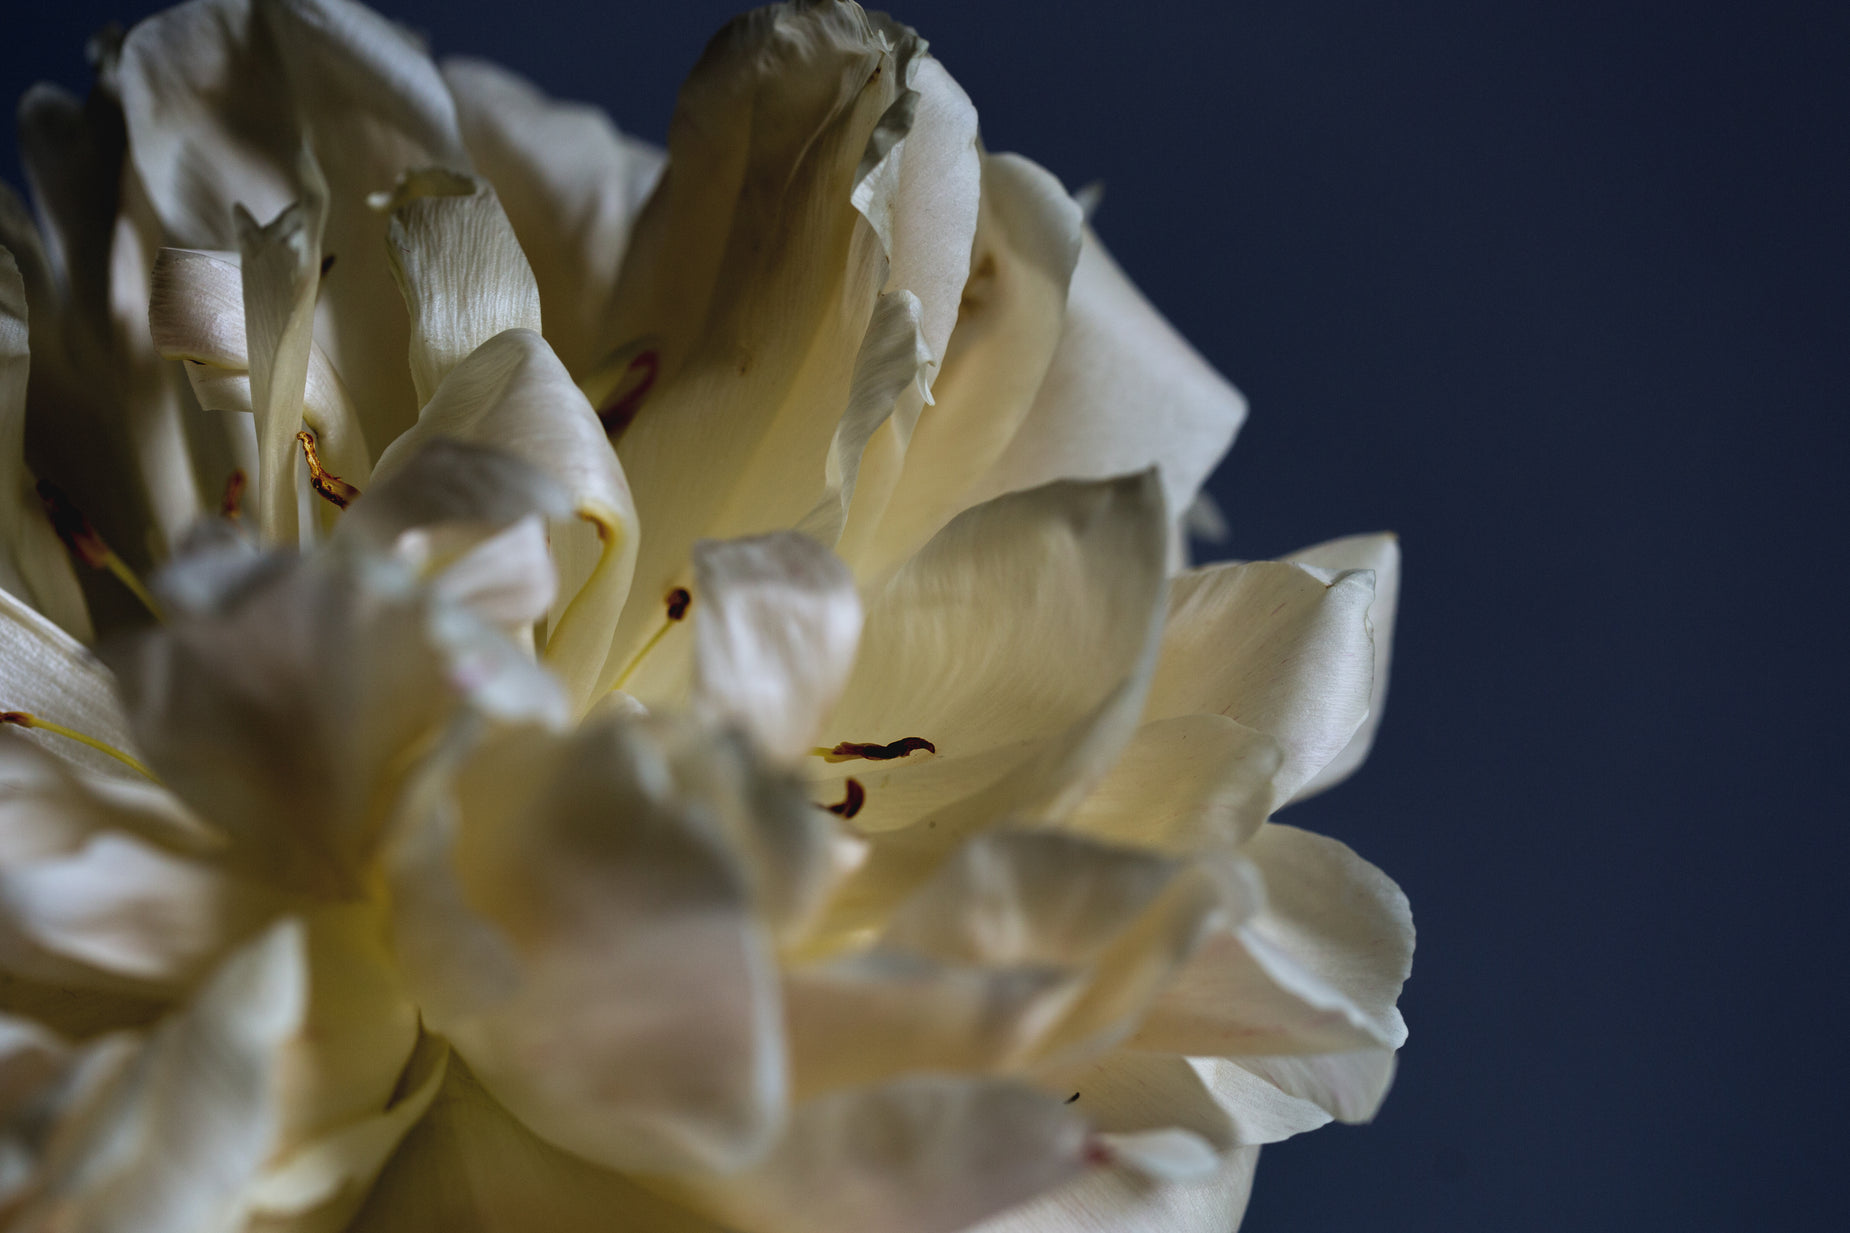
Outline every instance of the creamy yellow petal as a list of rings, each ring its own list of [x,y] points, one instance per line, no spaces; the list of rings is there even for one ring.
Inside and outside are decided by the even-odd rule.
[[[504,68],[482,60],[449,57],[440,66],[454,100],[463,137],[479,172],[493,184],[537,281],[546,339],[575,378],[582,378],[622,340],[611,335],[612,297],[632,224],[661,171],[664,152],[649,144],[618,132],[604,112],[593,106],[550,99],[532,84]]]
[[[1346,537],[1292,553],[1285,559],[1329,571],[1372,570],[1375,582],[1374,601],[1369,607],[1367,620],[1373,651],[1373,671],[1368,715],[1347,746],[1298,791],[1295,800],[1319,792],[1345,779],[1357,769],[1368,754],[1384,710],[1388,683],[1392,640],[1400,583],[1400,552],[1398,538],[1390,533]]]
[[[1222,845],[1237,846],[1255,833],[1274,804],[1272,784],[1283,758],[1277,741],[1222,715],[1192,713],[1142,724],[1101,782],[1089,794],[1065,824],[1070,830],[1110,842],[1146,847],[1170,854],[1184,854]]]
[[[77,731],[123,751],[134,752],[128,722],[113,676],[98,659],[50,620],[10,594],[0,590],[0,677],[4,682],[0,708],[27,712]],[[108,755],[59,735],[35,729],[24,735],[55,755],[86,771],[110,776],[139,778],[134,771]]]

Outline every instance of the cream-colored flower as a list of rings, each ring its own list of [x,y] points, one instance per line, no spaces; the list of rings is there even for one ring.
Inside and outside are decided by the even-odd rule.
[[[972,104],[910,30],[836,0],[761,9],[716,36],[682,92],[665,157],[486,63],[433,64],[403,32],[349,0],[196,0],[141,24],[102,58],[97,124],[45,91],[23,109],[46,235],[0,200],[0,499],[0,700],[21,730],[0,741],[0,1215],[21,1229],[943,1231],[1230,1229],[1240,1218],[1259,1146],[1334,1119],[1367,1120],[1390,1084],[1413,929],[1400,891],[1344,846],[1268,818],[1349,773],[1366,753],[1383,701],[1399,554],[1388,535],[1334,541],[1288,559],[1181,570],[1179,518],[1242,421],[1244,403],[1138,296],[1045,170],[981,148]],[[149,626],[120,583],[159,563]],[[58,535],[118,576],[71,569]],[[93,626],[120,631],[99,662],[82,647]]]

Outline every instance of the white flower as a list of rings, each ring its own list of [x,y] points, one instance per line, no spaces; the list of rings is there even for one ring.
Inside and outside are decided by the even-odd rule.
[[[1045,170],[981,148],[971,103],[909,29],[834,0],[756,11],[719,34],[684,87],[665,157],[485,63],[433,64],[403,32],[347,0],[192,0],[104,49],[96,123],[42,91],[23,110],[47,234],[0,205],[0,522],[0,704],[22,729],[0,738],[0,1208],[21,1229],[890,1231],[1227,1230],[1239,1221],[1259,1144],[1375,1111],[1391,1080],[1413,929],[1399,889],[1344,846],[1267,819],[1360,763],[1380,714],[1399,563],[1392,536],[1337,540],[1287,560],[1181,570],[1178,520],[1243,419],[1244,403],[1138,296]],[[121,585],[158,562],[149,627]],[[81,646],[93,626],[119,631],[99,662]],[[58,536],[118,577],[72,569]],[[33,135],[58,124],[85,136],[60,148]]]

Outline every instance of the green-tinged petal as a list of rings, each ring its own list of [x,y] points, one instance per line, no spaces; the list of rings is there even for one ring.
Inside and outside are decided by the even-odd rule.
[[[32,605],[74,637],[87,642],[94,634],[70,557],[52,529],[37,496],[36,481],[25,465],[25,427],[30,359],[26,289],[12,254],[0,247],[0,587]]]
[[[635,1183],[559,1149],[531,1132],[488,1095],[466,1068],[453,1059],[432,1106],[391,1157],[365,1205],[346,1233],[549,1233],[725,1233],[719,1227],[638,1187]]]
[[[808,753],[852,672],[862,619],[861,604],[848,570],[826,548],[805,536],[789,531],[749,539],[699,542],[694,547],[694,711],[714,721],[737,723],[774,759],[794,761]]]
[[[544,653],[545,661],[563,680],[578,714],[586,712],[611,685],[617,672],[606,664],[612,631],[629,592],[638,546],[638,523],[627,480],[592,409],[557,358],[537,333],[516,329],[493,336],[449,372],[413,427],[390,446],[379,460],[376,483],[387,480],[432,441],[447,437],[506,452],[538,470],[566,491],[575,517],[553,522],[553,552],[562,583]]]
[[[1390,879],[1339,842],[1286,826],[1267,824],[1242,850],[1266,879],[1267,906],[1248,920],[1212,935],[1158,999],[1133,1042],[1137,1048],[1223,1057],[1324,1054],[1399,1048],[1407,1033],[1395,1002],[1411,967],[1414,933],[1406,898]],[[1346,1107],[1368,1103],[1364,1093]],[[1362,1086],[1376,1081],[1363,1074]]]
[[[1273,805],[1272,781],[1283,759],[1277,741],[1222,715],[1194,714],[1156,720],[1140,727],[1111,769],[1064,824],[1070,830],[1109,842],[1138,846],[1183,855],[1216,846],[1237,846],[1256,832]]]
[[[1026,1087],[999,1081],[930,1076],[822,1096],[795,1109],[786,1136],[760,1165],[732,1176],[689,1179],[675,1194],[744,1233],[951,1233],[1061,1184],[1083,1171],[1087,1147],[1085,1118],[1053,1097]]]
[[[51,621],[10,594],[0,590],[0,691],[0,709],[25,712],[74,730],[124,752],[134,752],[128,721],[112,675],[97,658]],[[84,744],[44,730],[29,730],[26,737],[80,769],[105,775],[140,777],[122,762]]]
[[[951,518],[972,503],[972,485],[1000,456],[1032,404],[1059,341],[1070,279],[1080,250],[1080,209],[1051,174],[1018,155],[988,155],[982,160],[981,209],[955,327],[932,390],[933,404],[921,412],[904,451],[903,468],[884,510],[856,511],[856,521],[877,521],[877,529],[853,525],[844,535],[843,551],[860,572],[878,576],[910,555]]]
[[[232,1233],[241,1227],[246,1191],[277,1144],[280,1118],[279,1080],[289,1042],[300,1029],[306,1009],[307,961],[301,926],[288,920],[265,932],[230,958],[185,1011],[162,1023],[61,1135],[42,1167],[37,1193],[13,1227],[32,1231],[75,1228],[106,1233]]]
[[[1204,480],[1229,447],[1246,414],[1245,400],[1189,346],[1141,295],[1088,229],[1070,285],[1062,337],[1033,405],[1003,455],[976,486],[972,500],[1065,477],[1098,477],[1156,465],[1172,518],[1180,519]]]
[[[1172,584],[1160,658],[1149,694],[1146,720],[1203,712],[1224,715],[1277,741],[1283,759],[1273,778],[1273,808],[1287,800],[1346,747],[1368,713],[1374,652],[1366,613],[1374,597],[1373,576],[1366,571],[1328,572],[1282,561],[1204,567],[1178,576]]]
[[[769,939],[754,920],[752,879],[714,818],[725,806],[724,769],[681,758],[641,724],[602,722],[567,738],[520,732],[469,753],[453,790],[422,794],[392,861],[399,959],[431,1027],[444,1034],[491,1093],[539,1136],[594,1163],[629,1170],[733,1169],[756,1157],[780,1126],[784,1098],[783,1035]]]
[[[454,98],[465,144],[480,173],[493,184],[536,279],[547,340],[574,377],[582,379],[621,339],[611,336],[612,297],[632,225],[665,161],[661,149],[618,132],[602,109],[550,99],[528,81],[488,61],[453,57],[442,62],[442,74]]]
[[[1380,723],[1386,701],[1393,632],[1400,586],[1401,555],[1397,536],[1385,534],[1351,536],[1291,553],[1287,560],[1329,571],[1366,570],[1374,572],[1374,598],[1366,617],[1373,649],[1373,671],[1368,715],[1347,746],[1298,790],[1297,799],[1319,792],[1349,777],[1366,758]]]
[[[368,440],[380,449],[413,421],[418,406],[405,362],[408,333],[385,257],[386,220],[365,203],[369,193],[389,191],[406,170],[433,165],[468,170],[451,98],[438,72],[414,37],[373,11],[348,0],[194,0],[137,24],[122,47],[121,80],[132,160],[172,243],[203,249],[232,247],[231,206],[240,202],[255,216],[269,218],[303,194],[296,168],[297,151],[311,145],[330,186],[322,250],[337,258],[322,286],[329,330],[322,340],[356,398]]]
[[[420,406],[428,403],[451,370],[490,338],[509,330],[541,331],[541,304],[533,273],[492,187],[484,180],[443,169],[424,169],[403,176],[388,203],[391,219],[387,238],[393,271],[410,313],[410,367]]]

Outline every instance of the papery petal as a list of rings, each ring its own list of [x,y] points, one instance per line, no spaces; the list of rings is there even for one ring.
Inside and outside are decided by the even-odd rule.
[[[1406,898],[1390,880],[1339,842],[1290,827],[1268,823],[1242,850],[1266,878],[1268,905],[1248,921],[1210,936],[1153,1006],[1133,1043],[1137,1048],[1224,1057],[1319,1054],[1398,1048],[1407,1032],[1394,1002],[1411,968],[1413,929]],[[1364,1094],[1345,1107],[1367,1104]],[[1362,1087],[1374,1081],[1363,1073]]]
[[[736,1168],[759,1152],[781,1119],[784,1087],[781,1018],[769,945],[753,919],[751,886],[713,822],[699,764],[673,763],[642,726],[604,722],[567,739],[516,735],[470,754],[451,799],[430,798],[394,861],[400,961],[431,1026],[448,1037],[489,1091],[540,1136],[597,1164],[649,1172]]]
[[[907,557],[956,514],[975,501],[966,494],[1003,452],[1032,404],[1060,338],[1069,282],[1080,250],[1080,209],[1051,174],[1018,155],[987,155],[982,160],[982,198],[970,266],[952,334],[932,391],[934,403],[922,412],[906,446],[902,472],[866,547],[854,528],[844,534],[844,551],[857,568],[877,576]]]
[[[0,679],[4,679],[2,706],[8,710],[24,711],[73,729],[126,752],[134,748],[113,675],[92,654],[44,616],[6,592],[0,590]],[[110,776],[140,776],[114,758],[70,739],[43,731],[28,731],[26,737],[77,768]]]
[[[1392,1049],[1378,1048],[1352,1052],[1275,1057],[1240,1057],[1235,1063],[1287,1095],[1316,1106],[1337,1120],[1350,1123],[1367,1122],[1378,1111],[1394,1079],[1397,1055]]]
[[[1301,799],[1339,783],[1353,773],[1367,756],[1383,714],[1388,684],[1393,631],[1400,585],[1400,552],[1398,538],[1390,533],[1347,537],[1295,552],[1285,559],[1328,571],[1372,570],[1375,582],[1374,598],[1366,617],[1373,649],[1373,671],[1368,714],[1348,745],[1299,789],[1294,799]]]
[[[230,958],[187,1010],[162,1024],[85,1111],[77,1125],[66,1128],[43,1168],[39,1190],[15,1227],[24,1230],[77,1228],[112,1233],[234,1233],[242,1221],[245,1192],[276,1145],[280,1112],[276,1080],[288,1041],[299,1031],[306,1008],[306,961],[300,925],[287,921],[272,927]]]
[[[450,372],[481,345],[506,330],[541,330],[540,298],[532,271],[492,187],[484,180],[450,171],[427,168],[402,177],[387,206],[392,218],[387,236],[393,271],[409,311],[411,323],[410,366],[420,406],[427,404]]]
[[[230,247],[231,206],[238,201],[258,217],[270,217],[300,195],[294,160],[305,141],[313,147],[331,188],[322,248],[338,259],[325,284],[329,354],[356,396],[368,440],[383,446],[413,421],[417,405],[405,363],[407,331],[384,258],[385,220],[367,207],[367,194],[388,189],[410,168],[439,165],[468,170],[451,99],[434,65],[403,29],[351,0],[194,0],[136,25],[123,46],[121,76],[132,158],[157,212],[176,243],[202,249]]]
[[[1366,571],[1331,573],[1280,561],[1208,566],[1173,579],[1162,648],[1146,711],[1147,720],[1193,713],[1219,713],[1276,740],[1284,758],[1273,779],[1275,806],[1286,801],[1350,742],[1368,712],[1374,653],[1366,615],[1373,600],[1373,577]]]
[[[632,224],[662,169],[663,151],[618,132],[602,110],[583,104],[555,101],[510,71],[480,59],[449,58],[440,66],[455,102],[464,141],[478,169],[495,187],[536,280],[547,340],[574,377],[581,378],[622,339],[610,336],[611,301]]]
[[[862,619],[860,601],[847,568],[824,547],[804,535],[784,532],[750,539],[698,542],[694,549],[694,712],[715,721],[739,723],[772,758],[794,761],[808,752],[852,672]]]
[[[1070,830],[1109,842],[1129,844],[1172,854],[1195,852],[1211,845],[1237,846],[1255,833],[1273,805],[1272,782],[1283,760],[1277,741],[1222,715],[1196,714],[1156,720],[1139,728],[1110,770],[1064,824]]]
[[[616,1227],[628,1233],[724,1233],[719,1227],[645,1190],[625,1178],[557,1148],[531,1132],[488,1095],[467,1069],[453,1059],[434,1103],[390,1159],[361,1212],[346,1233],[502,1233],[530,1229],[556,1233],[604,1233]]]
[[[970,499],[1031,487],[1054,479],[1102,477],[1156,465],[1171,518],[1180,518],[1213,467],[1227,450],[1246,415],[1246,401],[1188,345],[1140,294],[1088,229],[1071,282],[1062,337],[1031,410],[996,464],[975,487]]]
[[[762,1164],[735,1176],[691,1179],[681,1197],[745,1233],[951,1233],[1079,1175],[1085,1163],[1085,1120],[1052,1097],[1028,1088],[997,1081],[918,1076],[887,1085],[822,1096],[794,1110],[787,1134]]]
[[[629,590],[638,544],[637,520],[627,480],[589,404],[544,341],[530,330],[509,330],[485,342],[451,371],[419,416],[418,423],[392,444],[379,460],[376,483],[389,478],[431,441],[445,436],[507,452],[542,472],[567,492],[575,517],[553,525],[553,552],[560,571],[562,608],[555,616],[545,650],[545,661],[561,676],[580,715],[613,683],[617,671],[606,664],[612,632]]]
[[[25,286],[12,254],[0,247],[0,587],[32,605],[73,636],[87,642],[93,635],[88,611],[69,556],[50,525],[36,495],[36,482],[24,464],[26,404],[30,359]]]

